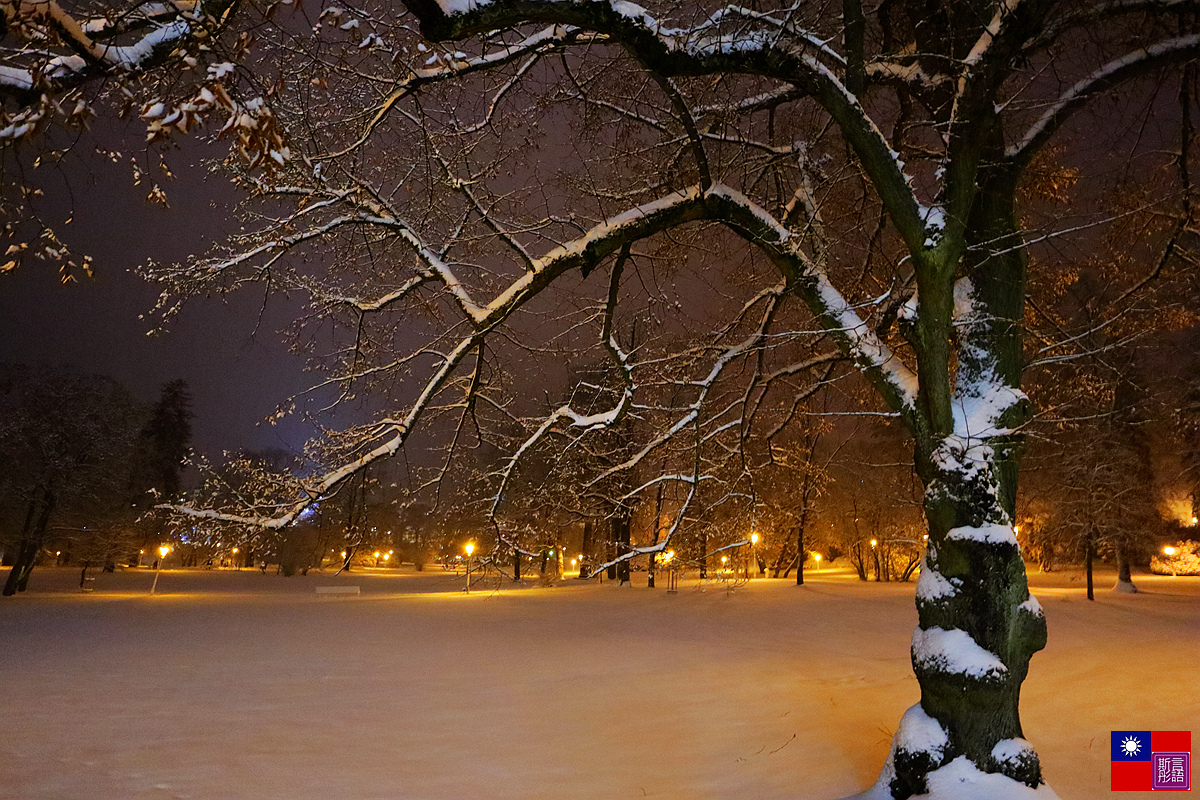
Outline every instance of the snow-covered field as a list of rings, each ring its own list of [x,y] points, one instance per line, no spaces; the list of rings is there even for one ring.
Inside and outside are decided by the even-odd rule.
[[[805,588],[783,580],[756,580],[731,592],[685,578],[678,593],[565,580],[559,587],[461,593],[461,578],[439,572],[280,577],[252,572],[163,571],[155,597],[146,596],[154,573],[145,570],[97,577],[92,594],[74,592],[75,570],[38,569],[25,596],[0,600],[0,798],[7,800],[271,800],[494,800],[658,798],[739,800],[781,798],[830,800],[862,790],[874,781],[898,717],[919,698],[907,656],[915,615],[912,584],[863,584],[843,573],[810,574]],[[1078,572],[1030,576],[1050,625],[1050,646],[1035,657],[1023,694],[1024,733],[1039,749],[1049,782],[1063,800],[1142,796],[1107,791],[1110,729],[1189,729],[1200,735],[1200,579],[1138,576],[1141,595],[1111,594],[1112,575],[1101,574],[1097,603],[1086,602]],[[315,586],[360,586],[359,597],[318,597]]]

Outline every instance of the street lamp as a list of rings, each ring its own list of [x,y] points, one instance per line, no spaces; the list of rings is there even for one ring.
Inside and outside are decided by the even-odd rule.
[[[466,574],[466,586],[465,591],[469,594],[470,588],[473,553],[476,545],[472,542],[468,542],[465,546],[465,551],[467,555],[468,559]]]
[[[819,553],[814,553],[813,558],[815,562],[816,567],[816,571],[819,572],[820,570],[820,563],[823,556]]]
[[[678,575],[674,563],[675,552],[669,549],[662,557],[668,568],[668,580],[667,593],[672,594],[677,593],[678,589]]]
[[[750,539],[751,544],[750,553],[750,560],[753,568],[757,568],[757,562],[756,558],[755,547],[760,538],[758,532],[752,532]],[[747,579],[751,579],[751,569],[747,568]]]
[[[166,555],[170,552],[170,547],[166,545],[163,545],[158,548],[160,558],[157,563],[155,577],[150,592],[151,595],[155,594],[157,584],[161,570],[162,563],[165,559]]]
[[[1172,546],[1164,546],[1162,550],[1165,556],[1172,557],[1177,553],[1177,549]],[[1177,568],[1173,563],[1171,566],[1173,577],[1177,577]]]

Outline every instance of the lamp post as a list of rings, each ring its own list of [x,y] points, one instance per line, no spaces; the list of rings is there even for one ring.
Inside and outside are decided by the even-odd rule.
[[[813,557],[815,564],[816,570],[819,574],[820,568],[820,563],[823,556],[819,553],[814,553]]]
[[[149,594],[154,595],[161,570],[162,563],[165,559],[166,555],[170,552],[170,547],[166,545],[162,545],[158,549],[160,557],[157,564],[154,580]]]
[[[750,561],[753,569],[757,569],[757,564],[755,548],[759,539],[759,533],[753,532],[750,537],[751,546],[750,549]],[[751,572],[751,568],[747,568],[747,577],[748,581],[752,577]]]
[[[473,542],[468,542],[464,548],[468,558],[466,573],[466,585],[465,590],[468,594],[470,590],[472,563],[472,559],[475,546]]]
[[[871,539],[870,544],[873,553],[876,577],[875,579],[877,583],[881,581],[880,568],[880,562],[878,548],[878,541],[875,539]]]

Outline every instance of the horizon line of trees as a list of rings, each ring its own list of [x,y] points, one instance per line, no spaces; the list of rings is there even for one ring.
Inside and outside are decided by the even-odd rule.
[[[52,367],[0,364],[0,548],[2,565],[10,567],[2,592],[5,597],[26,590],[32,571],[53,544],[59,564],[79,565],[81,587],[91,567],[112,571],[118,563],[138,563],[138,551],[158,539],[166,519],[152,508],[159,501],[181,497],[181,472],[188,454],[191,431],[190,397],[185,381],[165,382],[155,403],[142,403],[112,378]]]

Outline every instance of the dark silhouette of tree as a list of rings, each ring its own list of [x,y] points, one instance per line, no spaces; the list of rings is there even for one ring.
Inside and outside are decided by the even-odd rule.
[[[150,418],[139,434],[138,461],[134,477],[134,494],[139,495],[153,491],[159,496],[168,498],[177,497],[181,488],[181,472],[190,450],[191,428],[191,399],[186,380],[174,380],[163,385],[159,399],[154,407]]]
[[[5,543],[6,554],[12,551],[12,566],[3,589],[5,597],[24,590],[44,547],[55,531],[51,523],[56,519],[72,520],[71,528],[83,538],[104,537],[110,545],[97,550],[95,540],[79,548],[85,559],[115,557],[113,549],[120,546],[111,528],[132,523],[125,490],[137,436],[146,410],[120,385],[104,377],[78,375],[51,369],[7,365],[0,369],[0,472],[6,516],[12,527]]]

